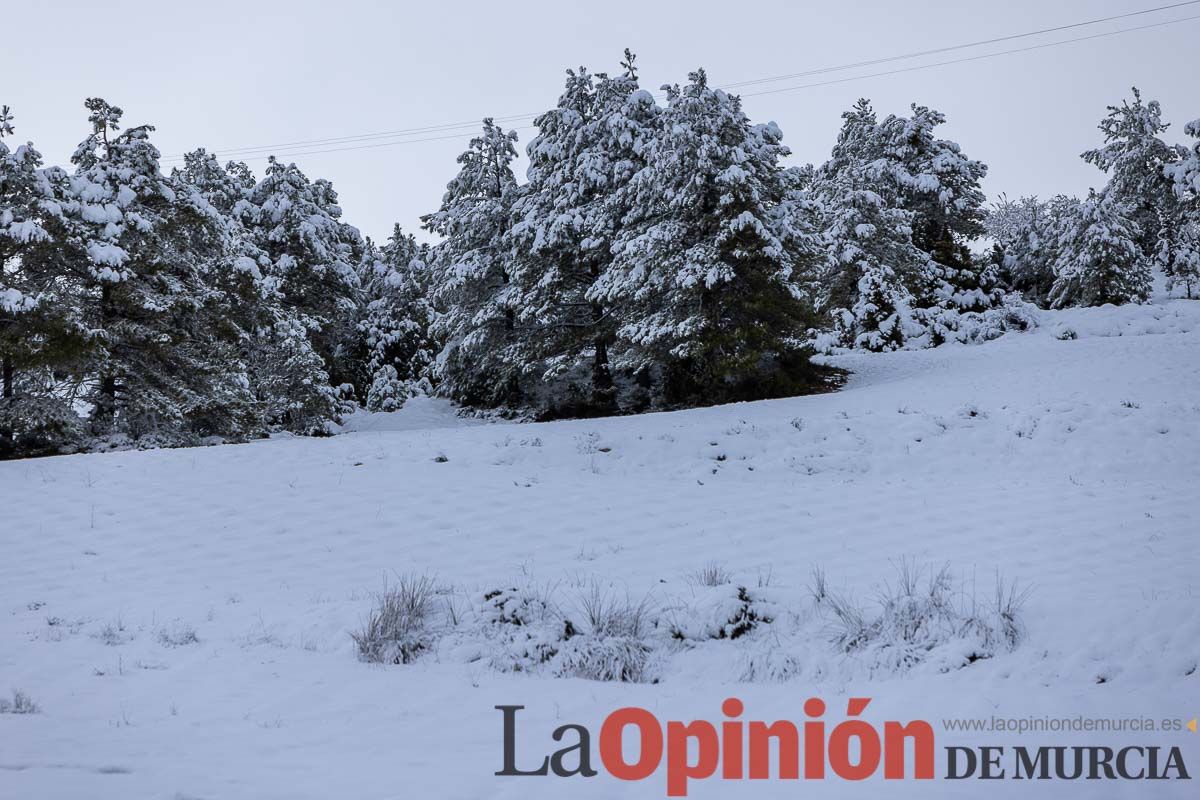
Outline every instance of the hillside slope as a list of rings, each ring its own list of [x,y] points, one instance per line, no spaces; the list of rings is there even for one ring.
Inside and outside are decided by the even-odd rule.
[[[0,464],[0,692],[22,688],[42,707],[39,715],[0,715],[0,798],[563,797],[662,797],[664,781],[501,779],[500,704],[524,704],[521,739],[540,760],[553,726],[575,721],[592,727],[619,705],[644,705],[665,719],[718,718],[721,699],[737,693],[752,719],[798,718],[804,697],[822,695],[840,717],[846,694],[875,697],[869,715],[878,720],[1002,715],[1195,716],[1200,678],[1200,514],[1200,302],[1164,301],[1152,305],[1045,313],[1042,328],[982,345],[833,359],[854,372],[843,392],[627,418],[532,424],[486,424],[458,418],[440,401],[417,400],[399,414],[355,417],[346,434],[329,439],[281,438],[239,446],[71,456]],[[624,684],[506,673],[446,642],[401,667],[361,664],[349,635],[371,609],[372,594],[400,574],[430,574],[453,603],[504,587],[542,586],[572,615],[589,585],[685,610],[708,596],[692,575],[715,563],[738,585],[760,590],[796,624],[781,633],[766,625],[741,639],[699,642],[663,655],[657,684]],[[839,593],[869,605],[898,562],[949,567],[959,591],[990,597],[996,574],[1029,590],[1019,645],[967,666],[886,670],[839,650],[828,635],[799,617],[815,567]],[[786,782],[729,785],[693,783],[692,797],[793,797],[801,789]],[[792,657],[790,681],[748,680],[747,664],[765,664],[781,653]],[[880,787],[828,781],[801,786],[809,795],[873,796]],[[939,782],[888,787],[895,795],[954,796],[961,786]],[[1186,756],[1200,768],[1200,737],[1186,733],[1138,738],[1187,745]],[[1028,790],[1048,796],[1086,795],[1095,785],[1053,784]],[[1154,796],[1187,796],[1188,782],[1153,785]]]

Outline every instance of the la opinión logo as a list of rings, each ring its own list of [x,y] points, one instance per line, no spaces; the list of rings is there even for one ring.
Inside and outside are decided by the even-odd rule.
[[[823,779],[827,772],[848,780],[863,780],[875,774],[882,765],[885,778],[902,779],[908,774],[917,779],[934,779],[935,743],[933,727],[926,721],[884,722],[882,735],[871,722],[857,718],[869,706],[870,698],[849,698],[845,711],[850,718],[826,730],[826,702],[812,697],[802,705],[807,720],[798,725],[792,721],[743,721],[744,705],[738,698],[728,698],[720,706],[724,719],[717,724],[704,720],[661,722],[652,712],[640,707],[625,707],[608,714],[600,729],[598,747],[600,766],[613,777],[629,781],[648,780],[665,762],[668,797],[687,796],[689,781],[719,777],[725,780],[800,779],[802,762],[804,778]],[[525,706],[506,705],[494,707],[503,713],[504,765],[497,776],[524,776],[593,777],[599,773],[593,764],[590,730],[579,724],[561,725],[552,732],[553,741],[565,743],[531,769],[518,767],[516,748],[517,713]],[[635,758],[626,760],[624,744],[627,735],[635,731],[640,744]],[[911,771],[906,770],[906,741],[912,741],[913,765]],[[851,741],[856,742],[856,757],[852,757]],[[778,753],[772,764],[772,751]]]
[[[584,724],[561,724],[550,733],[556,748],[540,758],[517,757],[517,718],[524,705],[496,705],[503,718],[503,767],[494,775],[508,777],[594,778],[601,770],[624,782],[647,780],[664,768],[668,797],[685,797],[691,781],[712,779],[731,780],[819,780],[831,777],[858,782],[881,773],[886,780],[935,780],[936,743],[933,726],[925,720],[871,722],[860,718],[872,699],[848,698],[845,719],[832,726],[823,719],[828,707],[821,698],[810,698],[803,703],[804,721],[742,720],[746,706],[734,696],[721,703],[722,720],[660,721],[649,709],[628,706],[611,712],[602,723],[594,753],[591,732]],[[1122,779],[1127,780],[1190,779],[1179,747],[1131,746],[1121,748],[1054,746],[1004,748],[990,745],[977,747],[947,746],[944,779]],[[637,747],[625,747],[635,735]]]

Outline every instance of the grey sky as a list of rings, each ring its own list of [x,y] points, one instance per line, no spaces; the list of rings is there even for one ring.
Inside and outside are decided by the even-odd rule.
[[[666,2],[613,0],[576,6],[563,2],[488,3],[218,2],[191,5],[127,0],[119,4],[45,1],[8,4],[2,13],[6,72],[0,101],[14,107],[18,140],[32,139],[50,163],[64,163],[87,130],[84,97],[100,95],[125,109],[125,124],[155,124],[155,141],[167,159],[201,144],[212,150],[349,136],[545,110],[555,104],[565,67],[585,65],[594,71],[616,71],[624,46],[638,53],[643,87],[654,90],[704,65],[714,85],[790,73],[978,40],[1168,4],[1169,0],[926,2]],[[1025,53],[814,88],[744,98],[751,119],[779,123],[798,163],[825,159],[840,123],[840,113],[861,96],[870,97],[881,114],[905,111],[912,101],[938,108],[950,118],[942,133],[989,166],[988,195],[1082,193],[1103,179],[1077,155],[1100,141],[1095,127],[1108,103],[1118,102],[1134,84],[1164,105],[1171,140],[1183,141],[1183,123],[1200,115],[1194,56],[1200,37],[1200,19],[1172,25]],[[376,238],[385,237],[395,221],[419,236],[419,215],[435,209],[470,131],[453,138],[292,157],[309,176],[332,179],[348,220]],[[755,91],[910,66],[1200,14],[1197,6],[937,57],[748,88]],[[375,140],[299,148],[309,150],[379,143]],[[260,174],[266,158],[245,159]],[[446,137],[444,130],[410,138]],[[532,131],[520,130],[522,151]]]

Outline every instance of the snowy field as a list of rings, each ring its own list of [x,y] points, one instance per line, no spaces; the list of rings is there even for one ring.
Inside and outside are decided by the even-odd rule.
[[[0,463],[0,694],[20,688],[41,708],[37,714],[0,714],[0,797],[13,800],[96,798],[389,798],[664,797],[665,780],[501,778],[501,704],[521,704],[520,758],[541,761],[555,726],[577,721],[597,732],[604,715],[623,705],[644,705],[663,719],[720,719],[720,702],[733,694],[745,701],[748,719],[799,719],[804,698],[823,696],[836,723],[849,695],[872,697],[868,719],[933,721],[939,744],[1004,744],[1013,738],[941,731],[942,718],[1003,716],[1194,717],[1200,710],[1200,302],[1160,300],[1151,305],[1041,313],[1042,327],[981,345],[833,359],[854,374],[838,393],[636,417],[537,424],[491,424],[459,418],[441,401],[416,400],[396,415],[358,415],[333,439],[281,438],[239,446],[84,455]],[[432,576],[447,607],[475,614],[485,592],[508,587],[540,591],[574,620],[589,589],[631,597],[694,628],[742,585],[774,619],[737,638],[676,637],[654,651],[654,685],[557,678],[547,669],[511,671],[470,637],[443,636],[409,665],[363,664],[351,639],[386,582],[421,574]],[[961,602],[990,602],[997,574],[1029,590],[1018,646],[967,664],[951,642],[923,663],[897,669],[837,646],[809,591],[815,567],[831,589],[869,608],[898,563],[950,568]],[[1194,797],[1194,782],[847,782],[694,781],[689,797],[901,796]],[[1179,744],[1192,771],[1200,770],[1200,734],[1179,733],[1028,735],[1022,743]],[[709,564],[729,573],[730,583],[705,587],[697,572]]]

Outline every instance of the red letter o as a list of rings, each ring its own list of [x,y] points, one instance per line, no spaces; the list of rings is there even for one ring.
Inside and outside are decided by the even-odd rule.
[[[612,712],[605,720],[600,731],[599,750],[601,760],[608,772],[616,778],[629,781],[646,779],[657,769],[663,755],[663,734],[657,718],[650,711],[636,707],[625,707]],[[640,756],[634,764],[626,764],[622,752],[623,730],[628,725],[637,725],[640,737]]]

